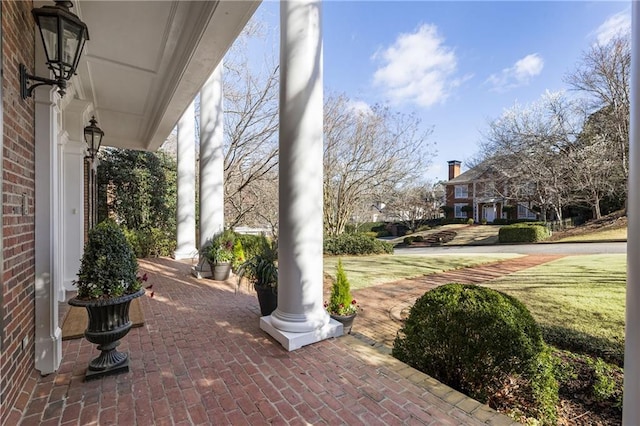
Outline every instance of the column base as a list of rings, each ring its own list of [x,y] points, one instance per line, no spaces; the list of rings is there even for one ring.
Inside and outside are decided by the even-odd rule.
[[[177,251],[174,252],[173,257],[176,260],[193,259],[197,257],[198,255],[198,250],[194,248],[193,250]]]
[[[211,271],[210,264],[203,258],[201,258],[198,264],[192,267],[191,270],[192,275],[199,279],[209,278],[213,275]]]
[[[260,318],[260,328],[266,332],[279,342],[288,351],[292,351],[300,348],[303,346],[315,343],[333,337],[339,337],[343,335],[343,328],[342,324],[335,320],[331,319],[325,326],[313,331],[298,333],[281,331],[273,326],[271,316],[265,316]]]

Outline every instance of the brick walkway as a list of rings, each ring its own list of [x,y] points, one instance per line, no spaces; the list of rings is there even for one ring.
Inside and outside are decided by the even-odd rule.
[[[387,348],[389,353],[398,330],[402,325],[401,318],[404,311],[414,304],[415,300],[427,291],[444,284],[450,283],[477,284],[495,279],[511,273],[529,268],[561,258],[563,255],[530,255],[442,273],[433,274],[418,278],[397,281],[353,291],[353,297],[360,302],[363,309],[358,315],[354,323],[354,330],[357,336],[363,335],[371,342],[377,343],[379,347]]]
[[[430,378],[351,336],[327,340],[289,353],[259,329],[259,308],[254,294],[244,289],[236,295],[234,284],[195,279],[189,275],[189,264],[164,259],[141,261],[142,269],[148,272],[156,297],[143,296],[142,305],[146,318],[145,327],[133,329],[122,341],[120,349],[131,352],[131,372],[84,383],[83,376],[89,360],[97,355],[96,349],[84,339],[63,341],[63,361],[58,372],[45,377],[33,374],[12,411],[9,424],[40,425],[170,425],[215,424],[251,425],[270,424],[347,424],[351,425],[402,424],[472,425],[477,424],[508,425],[510,419]],[[385,314],[389,324],[389,307],[402,300],[385,301],[383,297],[397,297],[389,288],[421,292],[429,285],[437,285],[432,278],[381,286],[357,292],[357,296],[366,301],[367,309],[356,321],[356,330],[377,340],[391,333],[387,329],[381,334],[373,331]],[[464,281],[460,270],[437,282]],[[503,262],[495,273],[503,272],[509,263]],[[492,267],[485,267],[487,277]],[[403,301],[414,296],[403,295]]]

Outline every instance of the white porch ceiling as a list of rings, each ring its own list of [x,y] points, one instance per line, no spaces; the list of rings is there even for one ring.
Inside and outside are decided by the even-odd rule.
[[[75,2],[72,10],[87,24],[90,38],[87,43],[75,78],[71,80],[76,97],[93,103],[98,124],[106,133],[102,145],[115,147],[154,151],[162,144],[197,93],[260,4],[260,0],[148,1],[85,0]]]

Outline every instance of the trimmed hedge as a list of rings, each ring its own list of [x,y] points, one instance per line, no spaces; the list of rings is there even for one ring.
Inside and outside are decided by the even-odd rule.
[[[558,385],[553,375],[553,365],[539,328],[527,308],[513,297],[491,289],[473,285],[447,284],[426,293],[416,301],[404,325],[395,339],[392,354],[396,358],[481,402],[499,406],[502,392],[515,377],[519,385],[512,389],[513,393],[527,392],[517,397],[530,398],[535,402],[519,408],[527,417],[534,416],[545,424],[555,424],[555,407],[558,397]]]
[[[329,255],[358,255],[381,254],[393,254],[393,245],[387,242],[378,240],[370,237],[364,234],[343,234],[333,237],[329,237],[325,236],[324,243],[324,254]]]
[[[544,224],[540,224],[540,222],[531,222],[527,223],[521,223],[504,226],[499,230],[499,242],[502,243],[527,242],[535,242],[542,241],[550,237],[551,233]]]

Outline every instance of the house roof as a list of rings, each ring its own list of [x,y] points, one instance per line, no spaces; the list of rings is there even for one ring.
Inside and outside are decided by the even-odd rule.
[[[100,127],[105,131],[103,146],[148,150],[156,150],[167,137],[259,5],[260,0],[230,1],[104,1],[84,0],[74,2],[73,11],[87,24],[90,38],[87,43],[75,77],[71,81],[73,96],[93,104],[95,114]]]
[[[487,178],[492,169],[485,161],[477,166],[470,169],[462,173],[456,177],[450,180],[445,183],[447,185],[473,183],[471,182],[481,180]]]

